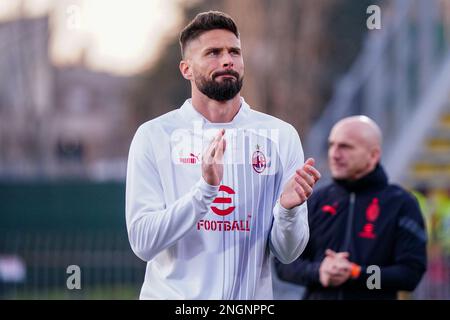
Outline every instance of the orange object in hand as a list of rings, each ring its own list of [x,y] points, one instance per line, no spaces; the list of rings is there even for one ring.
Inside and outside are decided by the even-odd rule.
[[[361,266],[358,265],[354,263],[352,263],[351,267],[351,271],[350,273],[352,278],[355,279],[359,277],[361,272]]]

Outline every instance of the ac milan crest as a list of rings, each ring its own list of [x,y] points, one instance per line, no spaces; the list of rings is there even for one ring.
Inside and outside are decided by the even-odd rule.
[[[262,173],[265,169],[267,164],[266,163],[266,158],[264,154],[258,149],[260,149],[259,145],[256,146],[256,150],[253,154],[252,159],[252,166],[256,173],[257,172],[258,174]]]
[[[374,239],[376,236],[374,232],[374,225],[370,223],[366,223],[363,227],[363,229],[360,233],[359,231],[359,236],[363,238],[370,239]]]
[[[380,211],[378,198],[373,198],[371,203],[369,205],[366,210],[366,219],[370,222],[374,222],[378,218]]]
[[[360,237],[368,239],[372,239],[376,238],[374,222],[378,219],[380,212],[379,202],[378,198],[373,198],[371,203],[369,205],[366,210],[366,219],[367,221],[362,230],[359,234]]]

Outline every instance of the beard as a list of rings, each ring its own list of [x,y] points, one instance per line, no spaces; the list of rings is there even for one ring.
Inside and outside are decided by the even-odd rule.
[[[243,83],[243,77],[240,77],[239,73],[233,70],[229,70],[225,71],[221,71],[217,72],[212,75],[212,79],[208,79],[200,75],[195,77],[195,83],[198,89],[204,94],[211,99],[218,101],[225,101],[233,99],[240,91],[242,87]],[[223,75],[230,75],[235,77],[235,79],[225,78],[220,82],[214,80],[218,77]]]

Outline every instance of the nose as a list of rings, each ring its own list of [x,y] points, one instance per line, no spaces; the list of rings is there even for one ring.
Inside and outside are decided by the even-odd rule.
[[[328,154],[330,159],[334,160],[338,160],[339,158],[339,153],[336,147],[332,146],[330,147],[329,148]]]
[[[223,54],[222,61],[222,67],[226,69],[232,68],[234,65],[233,59],[231,55],[227,52]]]

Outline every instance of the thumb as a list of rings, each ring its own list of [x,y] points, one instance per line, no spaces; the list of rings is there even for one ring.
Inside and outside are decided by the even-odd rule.
[[[334,257],[336,254],[336,252],[330,249],[326,249],[325,253],[327,256]]]
[[[349,256],[349,252],[340,252],[336,254],[339,258],[348,258]]]

